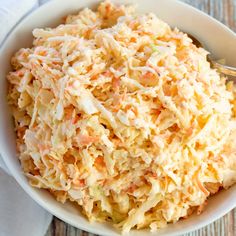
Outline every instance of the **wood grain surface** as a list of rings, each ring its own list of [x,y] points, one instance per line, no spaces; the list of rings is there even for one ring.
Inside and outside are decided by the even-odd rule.
[[[236,0],[181,0],[203,11],[212,16],[226,25],[236,32]],[[197,231],[183,235],[186,236],[236,236],[236,209],[230,212],[226,215],[213,223]],[[50,226],[46,236],[96,236],[94,235],[75,228],[54,217],[54,218]]]

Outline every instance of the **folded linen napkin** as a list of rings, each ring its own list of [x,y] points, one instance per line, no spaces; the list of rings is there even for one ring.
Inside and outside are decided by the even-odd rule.
[[[36,236],[44,236],[52,219],[52,215],[50,214],[42,208],[24,192],[14,179],[14,178],[10,176],[10,172],[8,171],[6,166],[0,156],[0,236],[27,236],[31,235]],[[0,47],[13,27],[26,15],[31,11],[37,8],[41,4],[45,3],[48,0],[43,0],[39,1],[35,0],[0,0]]]

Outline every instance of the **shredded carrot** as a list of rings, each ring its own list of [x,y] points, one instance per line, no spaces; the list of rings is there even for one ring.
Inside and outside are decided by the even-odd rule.
[[[188,136],[188,137],[192,135],[194,129],[192,128],[194,127],[191,127],[187,129],[186,132],[186,136]]]
[[[112,88],[116,91],[119,89],[120,85],[120,78],[116,77],[113,77],[112,82]]]
[[[131,37],[130,40],[130,42],[136,43],[136,38],[135,37]]]
[[[197,173],[196,177],[196,181],[198,185],[198,186],[203,193],[207,196],[209,196],[210,192],[207,190],[199,179],[199,175]]]
[[[77,115],[72,119],[72,124],[75,124],[79,121],[80,117],[81,116]]]
[[[136,23],[135,19],[134,21],[133,19],[129,24],[128,26],[133,29]]]
[[[76,139],[76,140],[78,144],[83,146],[84,145],[88,145],[93,143],[99,140],[99,139],[98,137],[94,137],[87,135],[79,134]]]
[[[156,85],[158,81],[157,78],[158,80],[157,76],[150,72],[146,72],[140,79],[141,84],[147,86],[152,86]]]
[[[86,38],[90,38],[89,37],[91,33],[96,27],[97,26],[94,26],[90,28],[84,33],[84,37]]]
[[[63,159],[66,163],[70,164],[74,164],[76,160],[74,156],[67,153],[63,156]]]
[[[154,76],[154,74],[150,72],[146,72],[143,77],[145,78],[143,79],[152,79]]]
[[[169,177],[165,176],[165,192],[167,192],[168,188],[168,178]]]
[[[137,107],[132,107],[131,110],[136,116],[137,118],[138,114],[138,111]]]
[[[40,49],[42,48],[37,48],[36,47],[35,52],[37,55],[46,56],[47,55],[47,51],[45,50]]]
[[[65,115],[65,119],[67,120],[71,119],[74,109],[73,106],[68,106],[70,107],[66,107],[64,110]]]
[[[108,15],[111,11],[111,6],[112,5],[108,4],[105,6],[106,12]]]
[[[38,147],[40,152],[44,152],[45,150],[49,150],[50,148],[50,146],[45,144],[38,144]]]
[[[148,175],[152,177],[157,178],[157,174],[155,172],[148,170],[145,172],[145,175]]]
[[[207,201],[204,202],[204,203],[200,205],[197,209],[197,213],[198,215],[202,213],[204,210],[207,204]]]
[[[77,179],[72,181],[74,185],[80,187],[84,187],[85,185],[85,180],[83,179]]]
[[[12,74],[16,74],[14,75],[21,77],[25,74],[26,71],[25,68],[21,68],[23,69],[20,69],[12,73]]]
[[[78,182],[80,182],[80,186],[83,187],[85,186],[85,181],[86,180],[82,179]]]
[[[126,106],[125,106],[124,110],[126,111],[131,110],[136,116],[137,118],[138,114],[138,110],[137,107],[129,105],[128,105]]]
[[[105,165],[104,158],[102,156],[98,156],[95,160],[94,164],[95,162],[95,165],[98,165],[104,167]]]
[[[106,77],[112,77],[113,75],[114,74],[110,71],[108,70],[102,73],[102,75]]]
[[[17,131],[17,135],[19,138],[23,138],[23,137],[25,133],[26,127],[19,127]]]
[[[126,97],[126,91],[121,95],[117,93],[114,93],[113,96],[113,111],[116,112],[121,108],[123,100],[124,101]]]
[[[160,114],[162,109],[151,109],[151,114],[159,116]]]
[[[221,184],[219,183],[205,183],[205,186],[210,193],[213,194],[217,193],[219,190],[221,186]]]
[[[125,192],[132,193],[137,189],[137,185],[135,184],[131,184],[125,191]]]

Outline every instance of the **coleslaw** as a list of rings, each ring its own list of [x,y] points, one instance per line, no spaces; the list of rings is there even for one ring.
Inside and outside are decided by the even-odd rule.
[[[67,16],[64,23],[55,28],[33,29],[34,42],[32,48],[22,48],[14,56],[11,62],[14,69],[8,74],[9,88],[8,98],[14,116],[17,138],[17,148],[22,167],[32,186],[49,190],[61,202],[72,201],[79,205],[90,221],[109,222],[126,233],[133,229],[149,228],[153,231],[187,217],[194,212],[201,213],[204,209],[208,198],[223,188],[227,188],[236,182],[236,149],[234,142],[236,135],[236,107],[234,86],[212,69],[206,59],[207,51],[194,45],[188,35],[158,19],[154,13],[138,15],[133,6],[117,6],[106,0],[94,11],[87,8],[74,15]]]

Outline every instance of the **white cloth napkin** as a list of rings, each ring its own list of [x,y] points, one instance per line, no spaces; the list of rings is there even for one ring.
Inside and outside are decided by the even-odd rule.
[[[52,216],[32,200],[21,188],[16,182],[14,178],[10,176],[0,169],[0,232],[0,236],[43,236],[45,235],[52,218]]]
[[[8,170],[0,156],[0,236],[26,236],[30,235],[35,236],[44,236],[52,219],[52,215],[50,214],[42,208],[24,192],[14,179],[10,174]],[[43,0],[39,1],[35,0],[0,0],[0,48],[1,44],[7,36],[12,28],[26,15],[31,11],[35,9],[41,4],[45,3],[48,0]]]

